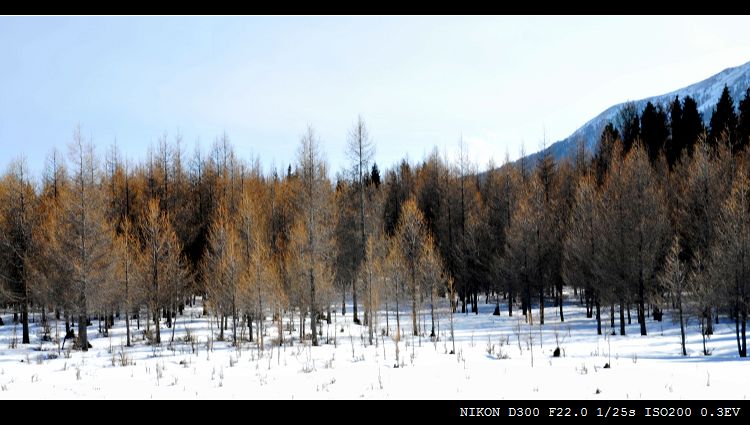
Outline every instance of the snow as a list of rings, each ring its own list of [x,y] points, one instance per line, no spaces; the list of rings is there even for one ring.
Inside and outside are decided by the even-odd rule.
[[[747,362],[737,357],[734,324],[722,319],[708,343],[713,355],[703,357],[699,325],[694,319],[688,323],[688,357],[680,357],[679,328],[666,313],[664,322],[648,320],[649,336],[640,336],[634,314],[627,336],[597,336],[595,320],[585,318],[585,310],[569,299],[565,307],[565,322],[560,322],[552,305],[545,309],[547,322],[540,329],[535,308],[533,327],[525,323],[517,310],[511,318],[502,304],[502,316],[493,316],[494,304],[480,304],[480,314],[455,314],[456,355],[449,354],[452,348],[446,302],[441,299],[438,342],[426,337],[412,337],[410,311],[402,310],[401,364],[396,368],[394,341],[378,332],[378,345],[367,345],[367,327],[351,324],[351,305],[345,316],[335,315],[336,326],[323,324],[320,348],[298,342],[299,330],[293,330],[294,344],[270,348],[277,329],[268,317],[264,351],[260,351],[255,343],[244,342],[240,351],[228,342],[213,341],[213,350],[206,350],[211,328],[199,305],[185,310],[184,316],[178,316],[174,343],[170,345],[171,329],[162,328],[163,346],[148,346],[143,340],[143,327],[135,332],[135,347],[125,348],[125,320],[117,320],[108,338],[98,334],[97,320],[89,329],[92,347],[87,353],[59,351],[56,343],[40,343],[41,325],[31,324],[31,345],[9,348],[14,334],[13,315],[3,310],[4,326],[0,327],[0,395],[3,399],[52,398],[72,399],[153,398],[163,399],[218,398],[287,399],[561,399],[746,399],[750,391],[746,383]],[[188,327],[197,343],[183,342]],[[552,358],[558,340],[563,357]],[[419,317],[429,326],[429,307]],[[396,320],[392,312],[389,321],[393,335]],[[15,326],[15,337],[20,342],[21,324]],[[383,330],[386,320],[382,311],[378,328]],[[608,309],[604,310],[603,325],[609,325]],[[123,351],[131,364],[120,365]],[[64,323],[60,322],[60,336],[64,335]],[[219,334],[214,322],[214,338]],[[287,343],[290,336],[284,324]],[[612,368],[602,368],[608,361]]]

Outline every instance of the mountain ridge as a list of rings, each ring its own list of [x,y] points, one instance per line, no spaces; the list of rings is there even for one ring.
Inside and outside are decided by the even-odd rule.
[[[707,126],[713,110],[725,85],[728,87],[736,107],[750,85],[750,61],[741,65],[727,68],[705,79],[682,88],[662,94],[633,101],[640,113],[649,101],[655,104],[666,106],[678,95],[682,100],[687,96],[692,97],[696,102],[704,122]],[[544,152],[548,152],[557,160],[571,157],[575,153],[577,142],[583,139],[588,153],[593,153],[599,140],[603,128],[609,122],[613,122],[620,108],[631,101],[625,101],[609,107],[599,114],[585,123],[566,138],[553,143],[543,150],[527,155],[527,160],[535,160]]]

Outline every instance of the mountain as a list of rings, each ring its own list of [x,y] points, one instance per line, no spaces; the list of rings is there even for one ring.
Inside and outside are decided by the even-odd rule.
[[[650,100],[653,104],[668,105],[677,95],[682,99],[690,95],[696,102],[705,124],[708,125],[713,110],[725,85],[728,87],[736,107],[750,85],[750,62],[743,65],[726,69],[704,80],[681,89],[664,94],[635,101],[636,106],[640,112]],[[610,107],[586,123],[572,134],[566,138],[550,145],[547,149],[555,159],[559,159],[572,156],[575,152],[577,140],[584,140],[588,152],[593,152],[598,142],[603,128],[609,122],[614,122],[617,113],[624,104],[624,102]],[[534,161],[542,152],[538,152],[527,156]]]

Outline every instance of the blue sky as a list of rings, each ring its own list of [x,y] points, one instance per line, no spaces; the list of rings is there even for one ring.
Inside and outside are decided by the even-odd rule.
[[[225,131],[241,156],[259,155],[264,166],[285,167],[295,156],[299,137],[309,122],[318,130],[333,172],[345,164],[344,146],[347,132],[360,113],[366,120],[377,146],[376,160],[384,169],[405,156],[419,160],[435,146],[452,156],[460,136],[466,141],[471,158],[482,168],[491,156],[500,162],[506,153],[517,159],[522,142],[529,153],[538,150],[545,138],[549,144],[562,138],[613,103],[664,93],[700,80],[724,69],[750,61],[750,26],[745,17],[55,17],[0,17],[0,167],[22,155],[37,173],[53,146],[65,153],[74,128],[78,123],[103,153],[114,140],[131,159],[142,160],[149,145],[166,133],[170,139],[180,134],[189,153],[198,141],[204,151]]]

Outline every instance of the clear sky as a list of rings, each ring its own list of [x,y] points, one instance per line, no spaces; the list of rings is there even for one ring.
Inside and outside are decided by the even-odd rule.
[[[142,160],[148,146],[166,132],[169,138],[180,133],[190,153],[197,141],[204,150],[225,131],[242,156],[258,155],[265,166],[285,167],[295,156],[299,137],[309,122],[318,130],[333,172],[343,167],[346,134],[359,113],[365,118],[377,147],[376,159],[383,169],[407,155],[412,160],[420,159],[436,145],[442,152],[454,152],[462,135],[474,160],[482,168],[492,156],[499,162],[508,151],[512,159],[518,158],[522,142],[529,153],[538,150],[544,138],[550,143],[563,138],[611,104],[671,91],[750,60],[750,19],[744,17],[103,17],[0,17],[0,168],[23,154],[34,172],[41,171],[45,155],[55,146],[65,154],[73,129],[78,123],[103,153],[114,140],[131,159]]]

